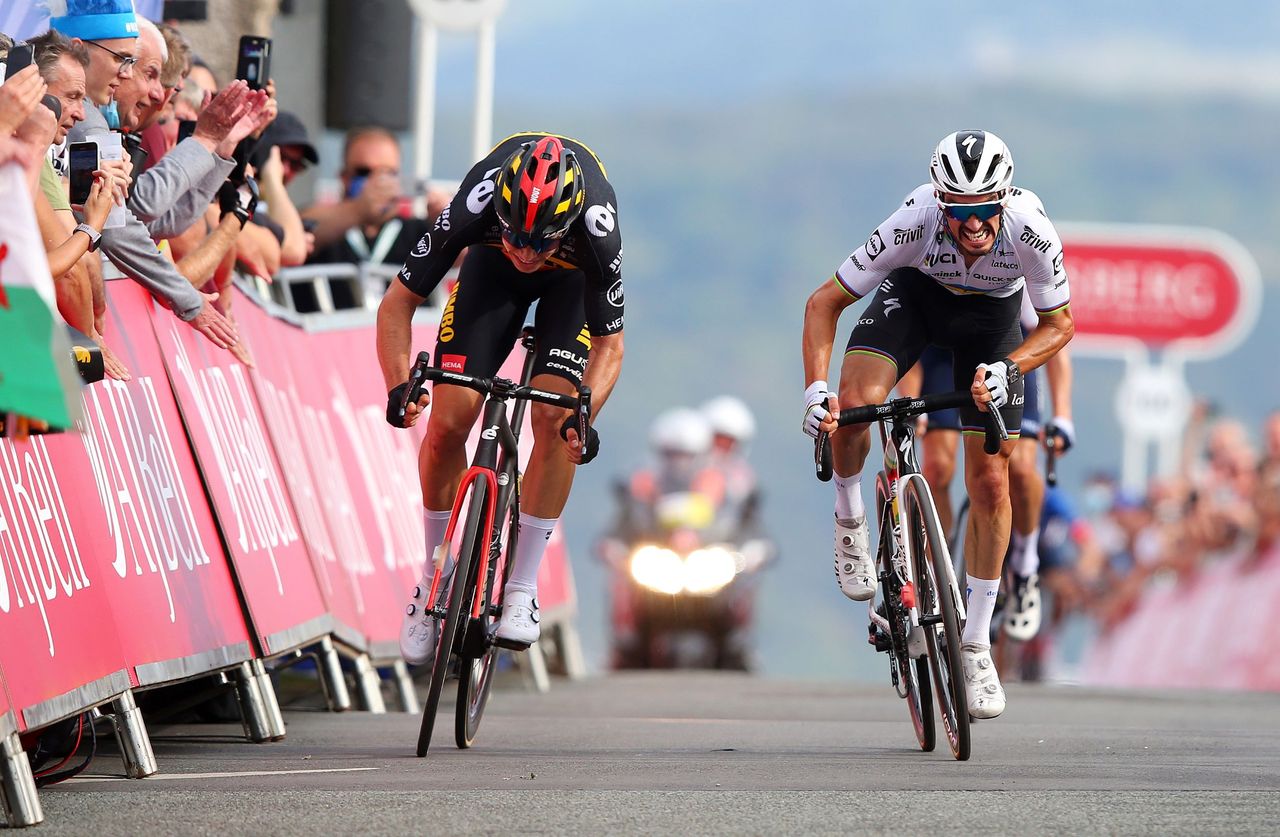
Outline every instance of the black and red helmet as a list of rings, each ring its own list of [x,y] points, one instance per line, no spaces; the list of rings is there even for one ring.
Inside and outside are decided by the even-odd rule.
[[[573,151],[566,148],[557,137],[548,136],[538,140],[524,143],[508,159],[499,172],[496,182],[495,209],[504,234],[513,246],[542,249],[546,241],[562,238],[582,211],[585,199],[582,169]]]

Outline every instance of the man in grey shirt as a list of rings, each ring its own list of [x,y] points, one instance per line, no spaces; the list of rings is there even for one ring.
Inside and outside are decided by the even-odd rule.
[[[235,326],[210,304],[217,296],[202,293],[192,286],[157,248],[146,225],[126,207],[126,225],[102,231],[101,250],[127,276],[135,280],[164,301],[180,319],[185,320],[220,348],[228,348],[239,342]],[[143,180],[144,211],[159,213],[158,220],[175,208],[186,189],[213,179],[215,167],[229,171],[233,164],[216,153],[240,125],[248,105],[245,88],[234,90],[217,108],[211,101],[209,118],[203,119],[183,153],[168,169],[187,164],[187,173],[182,179],[162,171]],[[87,14],[55,17],[51,26],[90,47],[91,63],[86,72],[87,94],[96,106],[111,104],[116,88],[132,76],[140,51],[145,55],[151,45],[138,45],[138,25],[124,14],[102,15]],[[86,119],[69,131],[68,142],[82,141],[89,135],[109,131],[107,120],[97,108],[86,108]],[[207,206],[212,196],[212,190],[202,201]]]

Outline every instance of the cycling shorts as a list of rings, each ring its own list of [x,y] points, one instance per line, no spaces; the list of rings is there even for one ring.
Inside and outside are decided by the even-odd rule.
[[[585,322],[584,294],[585,276],[580,269],[555,268],[525,275],[516,269],[499,249],[476,244],[468,250],[441,317],[436,348],[437,365],[448,370],[485,378],[495,375],[512,350],[524,324],[530,308],[537,301],[534,317],[537,350],[532,375],[553,374],[580,386],[591,345]]]
[[[917,268],[897,268],[884,279],[850,335],[845,355],[858,354],[878,357],[895,365],[898,377],[913,366],[930,343],[951,351],[954,360],[950,390],[969,390],[977,364],[1004,359],[1022,343],[1020,321],[1021,293],[1002,298],[981,294],[955,294]],[[1011,437],[1019,433],[1025,396],[1021,377],[1010,385],[1009,401],[1000,411]],[[969,404],[959,408],[964,433],[983,433],[986,425],[975,405]]]
[[[921,393],[928,394],[951,391],[953,380],[951,351],[930,344],[925,349],[920,360],[923,376]],[[1021,422],[1021,436],[1032,438],[1038,437],[1041,429],[1039,402],[1040,388],[1040,377],[1037,369],[1023,375],[1025,397]],[[957,409],[949,409],[929,414],[928,426],[930,430],[960,431],[960,419]]]

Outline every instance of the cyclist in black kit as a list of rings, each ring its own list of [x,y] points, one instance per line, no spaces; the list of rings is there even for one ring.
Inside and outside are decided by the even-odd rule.
[[[582,383],[592,388],[592,421],[609,396],[620,372],[623,350],[622,242],[617,219],[617,201],[602,164],[590,149],[572,138],[525,132],[502,140],[464,176],[456,196],[414,250],[380,305],[377,323],[378,356],[389,392],[388,421],[399,424],[393,415],[408,383],[412,314],[439,283],[465,247],[469,248],[439,324],[434,358],[441,368],[480,377],[494,376],[511,349],[534,301],[537,354],[531,386],[573,395]],[[539,637],[536,577],[546,544],[567,500],[576,466],[594,459],[600,445],[596,431],[589,428],[586,455],[582,455],[574,416],[559,408],[533,403],[531,417],[535,443],[523,478],[519,536],[497,636],[508,644],[529,645]],[[433,401],[420,459],[428,559],[422,581],[412,592],[401,629],[401,651],[408,663],[428,663],[435,651],[435,623],[424,607],[434,569],[430,556],[443,539],[456,490],[467,465],[465,443],[482,407],[482,396],[469,388],[441,384],[410,407],[403,424],[413,425],[429,401]]]

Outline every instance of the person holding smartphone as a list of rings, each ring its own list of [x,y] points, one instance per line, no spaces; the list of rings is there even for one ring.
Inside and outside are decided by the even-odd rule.
[[[315,249],[308,260],[308,264],[351,263],[370,262],[388,264],[403,264],[421,238],[429,229],[434,216],[428,213],[428,218],[398,217],[403,195],[400,182],[401,154],[397,138],[385,129],[374,127],[353,129],[345,138],[342,170],[343,200],[337,204],[311,207],[302,213],[303,218],[314,222]],[[448,202],[448,195],[437,195],[437,209]]]

